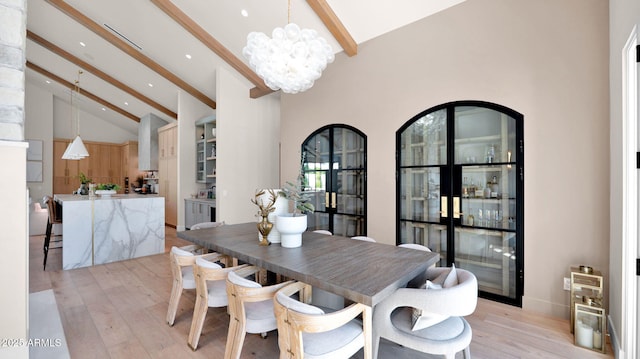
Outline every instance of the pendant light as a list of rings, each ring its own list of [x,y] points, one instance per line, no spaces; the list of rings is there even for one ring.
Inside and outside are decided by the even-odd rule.
[[[80,79],[80,75],[83,73],[80,69],[78,72],[78,78],[75,82],[75,89],[70,92],[71,118],[71,125],[72,127],[75,119],[76,126],[76,136],[74,140],[70,142],[61,159],[70,160],[80,160],[84,158],[90,156],[79,134],[80,133],[79,126],[79,113],[80,111],[76,104],[74,107],[74,91],[76,94],[76,100],[78,100],[80,93],[80,89],[79,85]]]
[[[321,75],[327,64],[334,61],[334,54],[330,46],[324,38],[318,36],[317,31],[310,29],[302,29],[294,23],[290,23],[291,0],[288,0],[288,24],[283,28],[277,27],[273,30],[271,38],[262,32],[251,32],[247,38],[247,44],[243,49],[243,55],[249,61],[249,65],[265,82],[268,87],[275,91],[280,89],[286,93],[294,94],[308,90]]]

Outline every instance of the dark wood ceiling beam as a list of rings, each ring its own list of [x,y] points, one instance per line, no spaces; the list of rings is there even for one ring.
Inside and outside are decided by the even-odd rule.
[[[140,119],[136,116],[122,109],[99,97],[81,88],[78,88],[78,92],[82,95],[112,110],[120,114],[133,120],[133,121],[140,122]],[[51,79],[68,88],[73,91],[76,90],[75,84],[71,83],[41,67],[28,61],[26,63],[27,68],[31,69]]]
[[[174,74],[143,54],[109,31],[101,26],[79,11],[66,3],[62,0],[45,0],[50,4],[107,41],[119,49],[140,62],[149,68],[184,90],[205,104],[214,109],[217,107],[215,101],[184,81]]]
[[[242,75],[257,87],[250,91],[250,96],[255,99],[254,94],[258,97],[273,92],[255,72],[231,52],[186,14],[182,11],[169,0],[149,0],[171,18],[185,29]]]
[[[133,96],[143,102],[151,106],[174,119],[177,119],[177,114],[169,109],[156,102],[109,75],[98,69],[92,65],[68,52],[27,29],[27,38],[80,67],[123,91]]]
[[[327,28],[342,47],[345,52],[348,56],[353,56],[357,54],[357,44],[330,6],[325,0],[307,0],[307,2],[314,11],[319,17]]]

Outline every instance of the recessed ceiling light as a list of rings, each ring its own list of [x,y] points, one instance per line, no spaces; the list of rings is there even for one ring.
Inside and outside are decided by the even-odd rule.
[[[102,107],[102,109],[101,107],[102,111],[106,111],[106,108]]]
[[[150,87],[153,87],[153,84],[152,83],[148,83],[149,88]]]
[[[52,81],[46,80],[44,81],[48,84],[52,83],[50,82]]]
[[[248,17],[249,14],[248,13],[246,9],[242,9],[241,11],[241,15],[244,17]]]
[[[124,103],[127,107],[129,105],[128,102],[124,102]]]
[[[192,56],[189,54],[187,54],[184,56],[188,59],[192,59]]]
[[[82,47],[86,47],[86,44],[84,42],[80,41],[79,43]]]

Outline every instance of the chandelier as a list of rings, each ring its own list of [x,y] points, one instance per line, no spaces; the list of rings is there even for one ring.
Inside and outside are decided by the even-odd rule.
[[[288,0],[288,23],[284,28],[276,27],[272,33],[272,38],[261,32],[251,32],[247,37],[247,44],[243,49],[243,55],[249,62],[250,67],[262,78],[267,86],[275,91],[280,89],[286,93],[294,94],[308,90],[321,75],[327,64],[334,61],[334,54],[329,44],[312,29],[302,29],[294,23],[290,23],[291,0]]]
[[[70,142],[67,148],[63,154],[61,159],[70,160],[80,160],[89,156],[89,154],[79,134],[80,133],[79,126],[79,113],[80,111],[76,104],[74,107],[74,91],[76,94],[76,103],[79,98],[80,90],[79,84],[80,76],[83,72],[79,69],[78,74],[78,78],[75,82],[75,89],[70,91],[71,120],[71,126],[73,127],[74,120],[76,124],[76,136],[74,140]]]

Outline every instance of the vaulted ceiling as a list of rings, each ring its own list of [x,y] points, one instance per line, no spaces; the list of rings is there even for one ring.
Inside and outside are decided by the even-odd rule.
[[[255,98],[271,92],[251,69],[242,54],[248,32],[257,31],[270,35],[274,27],[283,27],[289,20],[304,28],[314,29],[327,40],[335,53],[344,52],[349,56],[358,56],[359,44],[459,3],[465,0],[305,0],[291,0],[289,9],[287,0],[111,0],[96,1],[75,0],[29,0],[27,19],[27,81],[48,90],[64,101],[68,101],[79,71],[83,71],[79,85],[86,100],[80,101],[82,109],[132,132],[137,132],[137,119],[151,112],[167,120],[176,119],[178,92],[184,91],[215,109],[215,69],[221,67],[235,70],[251,90],[246,95]]]

